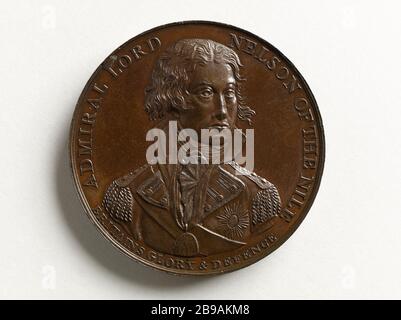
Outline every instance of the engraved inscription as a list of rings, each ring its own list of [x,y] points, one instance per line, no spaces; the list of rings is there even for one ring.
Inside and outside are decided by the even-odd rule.
[[[246,37],[234,33],[230,33],[228,42],[230,47],[251,56],[264,65],[270,71],[274,72],[275,77],[282,82],[283,87],[287,90],[289,94],[293,94],[302,88],[298,79],[290,70],[288,66],[270,50],[262,45]],[[292,109],[297,113],[299,120],[308,125],[302,129],[303,155],[303,170],[314,170],[317,168],[318,154],[318,145],[315,118],[312,107],[304,92],[300,91],[293,99]],[[302,172],[298,184],[286,206],[281,210],[280,217],[289,223],[294,218],[301,209],[306,201],[306,197],[313,185],[314,181],[314,173],[308,172]]]
[[[314,182],[314,176],[309,177],[302,175],[298,181],[297,185],[286,206],[282,211],[280,215],[286,222],[291,222],[294,216],[300,211],[306,200],[308,195]]]
[[[157,37],[152,37],[139,44],[134,45],[130,50],[128,54],[124,54],[120,55],[116,54],[110,56],[103,64],[103,68],[114,78],[118,78],[120,74],[127,70],[131,64],[154,52],[161,47],[161,40]]]
[[[221,259],[214,259],[210,260],[200,259],[182,258],[169,255],[147,247],[142,245],[129,236],[120,225],[113,221],[106,213],[101,206],[91,209],[96,218],[100,223],[110,234],[116,240],[135,255],[155,264],[168,269],[177,270],[183,270],[190,271],[197,270],[206,272],[210,270],[221,270],[232,267],[245,261],[263,254],[278,239],[276,235],[272,233],[267,234],[262,240],[238,252],[238,254],[231,256],[229,255]]]
[[[229,36],[230,36],[229,45],[232,48],[236,49],[254,57],[257,61],[265,65],[269,71],[274,71],[275,77],[281,81],[284,88],[290,93],[292,93],[299,89],[302,89],[301,85],[299,81],[296,77],[282,62],[277,56],[268,49],[261,45],[243,36],[234,33],[230,33]]]
[[[102,103],[102,96],[107,92],[108,86],[104,84],[93,83],[90,91],[91,97],[86,99],[85,109],[80,118],[77,140],[77,151],[79,171],[82,181],[82,185],[91,189],[98,189],[98,182],[95,174],[95,170],[93,162],[93,131],[96,121],[97,113],[101,107]]]
[[[317,141],[316,126],[313,126],[305,128],[302,130],[303,138],[303,163],[304,169],[316,169],[317,165],[318,153],[318,146]]]

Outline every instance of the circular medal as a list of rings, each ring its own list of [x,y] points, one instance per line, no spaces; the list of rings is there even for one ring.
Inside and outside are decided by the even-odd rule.
[[[145,265],[174,274],[198,275],[219,274],[248,266],[266,256],[286,241],[304,219],[317,193],[324,165],[324,137],[322,123],[317,104],[304,78],[289,60],[271,44],[251,33],[235,27],[214,22],[190,21],[161,26],[132,38],[109,55],[92,75],[79,98],[73,117],[70,136],[70,155],[75,185],[87,214],[102,234],[123,253]]]

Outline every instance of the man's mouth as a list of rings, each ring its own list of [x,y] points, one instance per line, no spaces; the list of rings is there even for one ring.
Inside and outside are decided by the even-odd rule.
[[[226,123],[217,123],[215,124],[214,124],[208,127],[208,129],[216,129],[221,130],[229,128],[229,125]]]

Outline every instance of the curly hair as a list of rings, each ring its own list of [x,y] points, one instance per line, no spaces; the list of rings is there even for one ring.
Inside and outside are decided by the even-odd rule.
[[[175,109],[187,109],[185,97],[188,93],[188,88],[190,80],[190,75],[195,69],[197,65],[205,65],[210,62],[221,63],[225,63],[231,67],[235,78],[237,82],[237,87],[236,94],[238,102],[238,108],[237,117],[251,124],[251,118],[256,112],[249,107],[245,105],[240,85],[245,79],[241,77],[240,70],[242,65],[238,56],[233,50],[221,44],[211,40],[201,39],[184,39],[176,42],[163,53],[158,60],[152,73],[151,84],[145,91],[145,110],[148,114],[151,120],[160,120],[165,118],[165,115]]]

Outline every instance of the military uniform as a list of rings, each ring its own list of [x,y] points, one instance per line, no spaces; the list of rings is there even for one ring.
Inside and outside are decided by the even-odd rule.
[[[155,250],[169,254],[188,257],[199,256],[206,256],[236,249],[247,243],[252,234],[263,232],[269,228],[280,213],[280,197],[277,189],[272,183],[233,162],[224,164],[206,166],[154,165],[146,165],[112,182],[105,194],[103,201],[103,207],[110,216],[121,224],[134,238],[143,240],[146,244]]]

